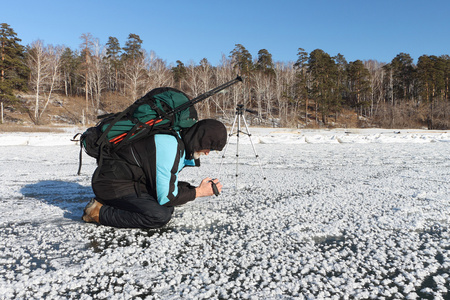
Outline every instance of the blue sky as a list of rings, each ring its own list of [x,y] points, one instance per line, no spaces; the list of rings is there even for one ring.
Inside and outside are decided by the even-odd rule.
[[[413,0],[374,0],[308,1],[294,0],[260,1],[246,0],[207,1],[201,0],[167,0],[163,1],[143,0],[116,1],[90,0],[69,1],[57,0],[24,0],[1,3],[0,22],[9,24],[25,46],[40,38],[45,44],[62,45],[78,50],[81,43],[80,35],[90,33],[104,45],[110,36],[117,37],[123,47],[130,33],[138,34],[143,41],[143,49],[153,52],[169,64],[179,60],[186,64],[192,61],[197,64],[204,57],[213,65],[219,64],[223,54],[228,56],[237,44],[242,44],[256,59],[259,49],[267,49],[272,55],[274,61],[295,61],[300,47],[310,52],[316,49],[321,49],[333,56],[341,52],[348,61],[373,59],[382,62],[389,62],[400,52],[409,53],[415,62],[422,54],[435,55],[450,54],[450,0],[417,1]]]

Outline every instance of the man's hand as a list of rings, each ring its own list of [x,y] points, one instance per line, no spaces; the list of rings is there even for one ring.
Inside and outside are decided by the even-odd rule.
[[[212,179],[208,177],[208,178],[203,179],[199,186],[195,188],[196,192],[196,198],[199,197],[211,196],[215,194],[213,188],[213,183],[215,184],[219,193],[221,192],[223,186],[219,181],[218,179]]]

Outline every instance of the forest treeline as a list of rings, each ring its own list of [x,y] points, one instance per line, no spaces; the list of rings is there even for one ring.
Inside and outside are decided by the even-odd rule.
[[[342,116],[350,112],[357,116],[358,123],[353,126],[375,126],[389,128],[413,128],[450,129],[450,106],[449,93],[450,55],[421,55],[416,65],[408,53],[400,53],[389,63],[383,63],[373,60],[348,62],[342,54],[331,56],[319,48],[309,53],[299,47],[296,61],[284,62],[275,62],[268,50],[262,48],[254,58],[243,45],[237,43],[228,56],[223,55],[219,65],[213,66],[204,58],[198,63],[177,61],[175,65],[168,65],[164,60],[153,53],[142,49],[142,41],[137,34],[130,34],[122,47],[116,37],[110,37],[106,44],[102,45],[90,34],[82,34],[79,49],[45,44],[39,39],[26,46],[20,44],[21,40],[8,24],[1,22],[0,35],[0,99],[2,106],[2,123],[4,114],[3,107],[7,112],[25,110],[34,124],[41,124],[45,122],[46,111],[54,99],[62,97],[67,100],[57,102],[67,106],[68,101],[77,101],[76,109],[72,109],[66,122],[81,123],[94,122],[97,114],[121,110],[152,89],[163,86],[175,87],[194,97],[240,75],[244,77],[244,83],[235,86],[196,105],[201,118],[233,117],[236,106],[242,103],[246,108],[256,111],[252,116],[252,124],[287,127],[330,126],[337,124]],[[18,97],[22,91],[27,93],[28,99]]]

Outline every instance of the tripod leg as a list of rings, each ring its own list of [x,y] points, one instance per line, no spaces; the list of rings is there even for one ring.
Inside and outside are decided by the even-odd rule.
[[[266,176],[264,174],[261,163],[259,157],[259,156],[256,151],[255,147],[251,138],[251,135],[249,130],[248,127],[247,123],[244,117],[243,118],[244,124],[246,128],[246,133],[249,137],[253,151],[258,162],[259,168],[262,176],[264,180],[266,180]]]
[[[238,119],[237,137],[236,154],[236,172],[235,176],[236,182],[235,181],[236,191],[238,188],[238,179],[239,157],[239,141],[241,129],[241,114],[239,114]]]
[[[225,156],[227,152],[228,147],[230,142],[231,137],[233,134],[234,129],[237,121],[238,116],[237,113],[233,122],[231,130],[228,136],[228,140],[222,155],[222,160],[220,165],[218,174],[217,178],[221,178],[221,172]]]

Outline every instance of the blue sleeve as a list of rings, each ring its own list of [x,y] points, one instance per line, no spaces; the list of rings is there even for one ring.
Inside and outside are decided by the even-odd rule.
[[[189,160],[185,159],[184,164],[185,162],[185,166],[194,167],[192,166],[197,166],[197,165],[194,159]]]
[[[156,157],[156,191],[158,203],[161,205],[165,204],[178,195],[178,172],[179,156],[177,155],[178,147],[178,143],[176,138],[170,135],[164,135],[155,135]]]

